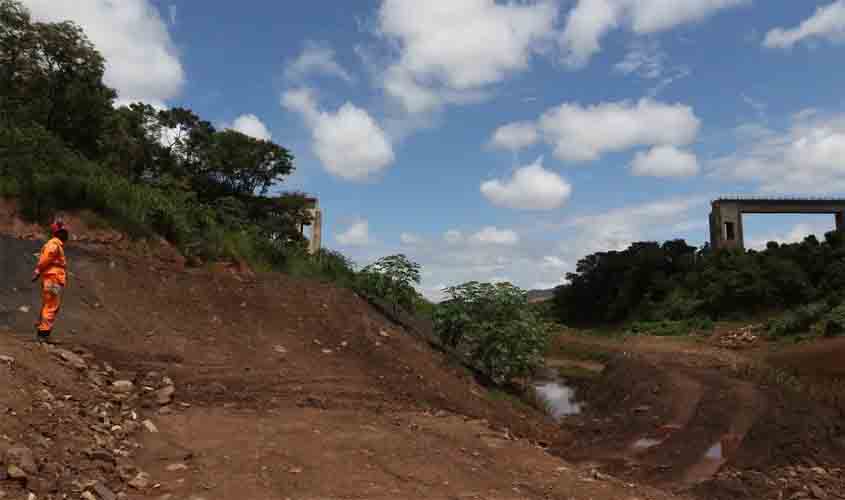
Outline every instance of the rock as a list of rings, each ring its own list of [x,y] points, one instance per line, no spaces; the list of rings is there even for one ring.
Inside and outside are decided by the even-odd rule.
[[[35,474],[39,471],[33,456],[33,452],[29,448],[23,447],[12,447],[7,450],[5,454],[5,463],[8,465],[13,465],[18,467],[28,474]]]
[[[54,462],[48,462],[41,467],[42,473],[50,477],[54,478],[58,478],[63,474],[64,470],[62,466],[58,463]]]
[[[157,428],[154,423],[150,420],[144,420],[142,423],[143,425],[147,430],[148,431],[152,433],[157,433],[159,432]]]
[[[86,491],[82,493],[81,498],[83,500],[98,500],[96,496],[90,492]]]
[[[21,306],[20,306],[18,310],[23,313],[29,313],[30,311],[30,307],[25,305]]]
[[[20,468],[16,465],[12,464],[7,467],[7,474],[9,479],[19,481],[25,481],[28,477],[27,473]]]
[[[115,392],[120,393],[127,393],[131,392],[134,388],[133,382],[126,380],[119,380],[112,383],[112,387]]]
[[[181,463],[177,463],[175,464],[171,464],[166,467],[167,472],[175,472],[187,470],[188,468],[185,464]]]
[[[15,358],[10,356],[4,355],[0,355],[0,362],[9,364],[13,364],[15,362]]]
[[[70,351],[63,349],[56,349],[54,354],[73,367],[79,370],[85,370],[87,367],[87,365],[83,358],[76,354]]]
[[[106,486],[99,482],[96,482],[93,487],[94,492],[98,495],[101,500],[116,500],[116,495],[110,491]]]
[[[55,482],[42,478],[37,477],[35,478],[30,477],[27,481],[27,488],[30,490],[39,494],[46,495],[57,490]]]
[[[389,338],[390,336],[390,335],[387,331],[383,330],[380,330],[379,335],[384,338]]]
[[[827,500],[829,497],[828,493],[826,492],[820,487],[815,483],[809,485],[810,490],[813,495],[816,499],[823,500]]]
[[[98,386],[103,386],[105,385],[105,381],[102,377],[101,375],[94,371],[88,371],[87,374],[88,379],[93,383]]]
[[[816,466],[818,467],[813,467],[812,466],[811,471],[819,475],[826,475],[829,473],[824,468],[820,467]]]
[[[169,404],[173,399],[175,389],[173,385],[168,385],[156,391],[156,400],[159,405],[165,405]]]
[[[212,393],[221,395],[226,393],[228,389],[225,385],[219,382],[214,382],[208,385],[208,390]]]
[[[274,345],[274,351],[277,353],[281,354],[285,354],[288,352],[286,348],[285,347],[280,345],[276,345],[275,347]]]
[[[97,460],[105,462],[115,462],[115,459],[112,453],[107,450],[99,448],[101,449],[95,449],[87,452],[87,454],[91,460]]]
[[[140,490],[148,488],[150,484],[151,480],[150,475],[144,472],[139,472],[128,484],[133,488]]]

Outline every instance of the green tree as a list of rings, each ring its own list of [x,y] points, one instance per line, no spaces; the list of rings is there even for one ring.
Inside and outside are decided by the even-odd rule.
[[[211,143],[200,169],[201,181],[209,181],[209,190],[213,191],[216,186],[223,193],[239,195],[265,194],[269,188],[293,171],[293,157],[288,150],[271,142],[254,138],[233,130],[213,133]]]
[[[420,283],[420,266],[403,254],[397,254],[382,258],[362,269],[360,273],[360,287],[367,293],[390,301],[396,311],[399,306],[413,312],[419,294],[413,286]]]
[[[435,329],[444,344],[463,352],[479,369],[497,383],[509,382],[518,377],[526,376],[542,364],[550,335],[550,328],[528,304],[526,292],[508,283],[490,284],[473,281],[443,290],[448,298],[435,309],[434,316]]]

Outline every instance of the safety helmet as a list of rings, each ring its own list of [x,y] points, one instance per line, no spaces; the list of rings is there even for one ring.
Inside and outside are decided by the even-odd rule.
[[[57,220],[51,224],[50,228],[52,236],[58,236],[61,231],[69,232],[67,227],[62,220]]]

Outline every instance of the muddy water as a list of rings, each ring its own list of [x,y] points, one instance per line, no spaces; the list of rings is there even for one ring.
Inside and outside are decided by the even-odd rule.
[[[582,409],[582,405],[577,402],[575,398],[575,390],[571,387],[567,385],[565,380],[557,375],[553,370],[549,370],[543,377],[535,381],[533,385],[534,390],[540,400],[544,403],[552,417],[559,420],[567,416],[580,413]]]

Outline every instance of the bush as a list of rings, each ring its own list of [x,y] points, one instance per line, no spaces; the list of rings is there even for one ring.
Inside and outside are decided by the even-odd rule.
[[[362,269],[357,279],[357,288],[364,294],[386,300],[392,304],[395,312],[399,306],[409,311],[414,312],[419,300],[419,295],[413,285],[420,283],[420,265],[411,261],[403,254],[398,254],[384,257]]]
[[[824,318],[825,325],[824,330],[824,335],[827,337],[831,337],[845,335],[845,305],[839,305],[831,310]]]
[[[815,303],[796,308],[788,311],[776,318],[769,320],[766,325],[767,334],[771,338],[779,338],[809,331],[812,325],[821,319],[828,310],[827,303]]]
[[[456,287],[445,289],[448,299],[436,307],[434,314],[435,330],[442,342],[464,354],[474,366],[497,383],[506,383],[528,375],[542,365],[544,354],[548,346],[551,330],[550,326],[528,307],[526,292],[508,283],[496,284],[469,282]]]
[[[694,318],[681,321],[674,320],[640,321],[631,323],[625,331],[625,335],[678,336],[686,335],[698,331],[708,331],[714,328],[714,322],[708,318]]]

